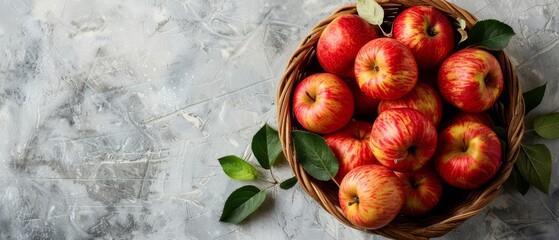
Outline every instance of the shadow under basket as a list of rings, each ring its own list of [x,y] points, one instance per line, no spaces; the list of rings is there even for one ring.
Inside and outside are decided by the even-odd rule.
[[[297,84],[303,79],[310,74],[323,71],[315,58],[315,48],[321,33],[330,22],[338,16],[345,14],[356,14],[356,5],[348,5],[337,10],[317,25],[312,30],[303,40],[289,60],[284,74],[279,84],[277,94],[278,114],[278,129],[282,146],[286,157],[303,190],[314,199],[329,213],[347,226],[367,232],[397,239],[419,239],[443,236],[447,233],[478,213],[502,192],[504,183],[509,176],[519,154],[520,144],[524,130],[524,102],[516,73],[507,56],[503,51],[492,52],[499,62],[503,72],[505,84],[501,95],[490,111],[496,124],[504,127],[507,133],[506,143],[507,147],[504,153],[502,165],[494,178],[480,188],[473,190],[459,190],[446,186],[441,200],[436,208],[425,216],[418,217],[398,216],[388,225],[379,229],[364,229],[354,225],[344,216],[338,202],[338,187],[331,181],[324,182],[316,180],[306,173],[296,159],[292,138],[292,130],[301,129],[292,112],[292,94]],[[380,3],[385,11],[385,19],[389,20],[395,13],[407,7],[417,5],[429,5],[436,8],[448,16],[452,21],[460,17],[466,21],[467,29],[471,28],[478,20],[471,14],[453,4],[440,0],[387,0]]]

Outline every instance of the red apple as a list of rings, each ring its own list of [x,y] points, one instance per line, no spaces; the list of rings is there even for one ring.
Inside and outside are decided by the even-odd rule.
[[[434,161],[437,171],[444,181],[455,187],[463,189],[472,189],[480,187],[491,179],[495,175],[499,168],[501,163],[501,145],[498,137],[490,128],[483,124],[469,121],[454,124],[442,131],[439,136],[439,143]]]
[[[396,108],[394,109],[389,109],[379,114],[373,125],[370,140],[370,144],[374,154],[378,161],[383,165],[395,171],[405,172],[418,170],[426,165],[435,152],[437,143],[437,132],[435,127],[431,121],[422,114],[416,110],[407,108]]]
[[[445,15],[432,6],[413,6],[408,8],[398,15],[394,21],[393,28],[393,37],[410,48],[415,58],[420,69],[424,69],[434,67],[438,65],[454,51],[454,31],[452,25]]]
[[[402,181],[405,195],[405,202],[401,210],[401,213],[412,216],[418,216],[423,215],[432,210],[437,204],[442,196],[443,186],[442,180],[433,168],[430,163],[419,170],[405,173],[399,172],[395,172]]]
[[[362,46],[371,40],[377,38],[377,32],[374,27],[357,15],[351,14],[346,14],[336,18],[325,28],[320,37],[317,44],[316,55],[320,64],[325,71],[332,73],[343,78],[354,78],[354,63],[357,53]]]
[[[355,225],[363,228],[372,229],[380,228],[391,222],[398,214],[404,202],[404,193],[401,181],[394,172],[381,165],[364,165],[351,170],[341,182],[338,195],[341,209],[347,219]]]
[[[494,56],[485,50],[473,48],[469,48],[458,51],[447,58],[440,67],[437,82],[440,93],[445,100],[459,109],[466,112],[481,112],[490,108],[495,102],[502,91],[504,83],[502,72],[499,63]]]
[[[394,99],[402,97],[413,89],[416,84],[418,76],[418,72],[417,65],[410,50],[404,45],[395,39],[389,38],[377,38],[364,45],[359,51],[355,60],[355,74],[357,82],[361,90],[370,97],[378,99]]]
[[[335,75],[327,73],[319,73],[308,76],[304,79],[297,86],[294,92],[293,105],[293,111],[298,122],[306,129],[314,133],[323,134],[334,132],[340,129],[348,123],[352,117],[354,109],[353,97],[351,91],[344,81]]]
[[[442,116],[442,101],[437,90],[428,84],[427,83],[419,82],[411,92],[400,98],[393,100],[382,100],[378,107],[378,113],[380,114],[388,109],[397,108],[411,108],[417,110],[421,113],[426,117],[431,120],[434,126],[438,126]]]
[[[488,112],[471,113],[467,112],[458,112],[445,122],[444,127],[445,128],[456,123],[471,121],[481,123],[491,128],[495,126],[491,116],[490,116]]]
[[[339,161],[339,170],[335,177],[335,179],[339,184],[346,174],[352,169],[362,165],[378,163],[369,146],[369,140],[372,127],[371,123],[355,120],[357,121],[350,121],[350,123],[340,130],[330,134],[325,135],[324,138],[336,157]]]
[[[377,114],[377,110],[380,100],[372,98],[367,95],[363,92],[362,92],[357,83],[354,79],[350,79],[346,81],[346,82],[350,88],[354,97],[355,108],[354,113],[354,117],[362,120],[369,121],[373,121]]]

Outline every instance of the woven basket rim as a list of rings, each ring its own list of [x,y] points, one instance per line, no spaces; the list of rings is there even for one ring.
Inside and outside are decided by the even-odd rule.
[[[307,174],[296,160],[293,144],[291,140],[291,132],[295,127],[291,109],[291,98],[294,87],[306,74],[305,69],[314,57],[314,52],[317,41],[325,27],[336,17],[345,14],[356,14],[355,3],[338,9],[314,27],[302,41],[290,58],[277,90],[277,102],[278,130],[281,142],[286,158],[289,163],[303,190],[310,196],[330,214],[346,225],[353,228],[387,237],[401,239],[418,239],[442,236],[478,213],[503,191],[503,184],[510,174],[519,153],[521,140],[524,132],[524,102],[518,78],[513,66],[504,51],[493,52],[500,64],[505,78],[505,84],[502,95],[492,109],[493,113],[497,115],[498,121],[504,124],[507,135],[507,147],[503,163],[496,177],[479,189],[467,192],[467,199],[454,205],[444,214],[429,217],[418,222],[409,221],[393,222],[381,229],[363,229],[354,225],[346,219],[333,195],[331,188],[336,186],[327,182],[321,182],[314,179]],[[384,9],[417,5],[429,5],[435,7],[451,18],[455,19],[459,17],[465,20],[468,29],[476,23],[477,19],[467,11],[451,3],[441,0],[377,0]]]

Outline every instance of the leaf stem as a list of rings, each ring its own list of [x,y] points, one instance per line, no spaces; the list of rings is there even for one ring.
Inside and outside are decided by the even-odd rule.
[[[271,188],[276,186],[278,184],[276,183],[274,184],[273,184],[265,188],[264,190],[267,190]]]
[[[524,132],[525,134],[528,133],[535,131],[534,127],[533,129],[524,130],[526,131]]]
[[[274,184],[280,183],[279,182],[278,180],[273,173],[272,169],[273,169],[270,165],[269,172],[270,170],[270,174],[273,180],[274,180]]]
[[[382,27],[381,25],[378,25],[379,28],[385,37],[392,37],[392,28],[390,32],[386,33]]]
[[[332,178],[332,180],[338,187],[339,188],[340,188],[340,184],[335,180],[337,179]]]
[[[268,183],[275,184],[273,185],[277,184],[277,180],[274,179],[274,181],[268,179],[260,176],[258,175],[257,174],[257,179],[264,181]]]

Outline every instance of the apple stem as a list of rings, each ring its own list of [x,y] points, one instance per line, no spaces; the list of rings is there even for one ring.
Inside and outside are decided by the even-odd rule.
[[[484,82],[486,85],[489,84],[491,79],[489,75],[485,75],[487,76],[484,76]]]
[[[418,185],[425,177],[426,176],[421,176],[421,178],[417,179],[419,180],[413,182],[412,187],[414,189],[416,189]]]
[[[353,201],[348,203],[348,206],[350,206],[356,203],[358,204],[359,202],[359,197],[358,196],[354,196],[353,200],[355,201]]]
[[[432,37],[436,35],[436,33],[434,29],[432,28],[434,27],[428,27],[427,31],[428,35]]]
[[[305,91],[305,92],[308,98],[309,96],[310,100],[311,98],[313,102],[317,100],[313,97],[311,95],[308,91]]]

